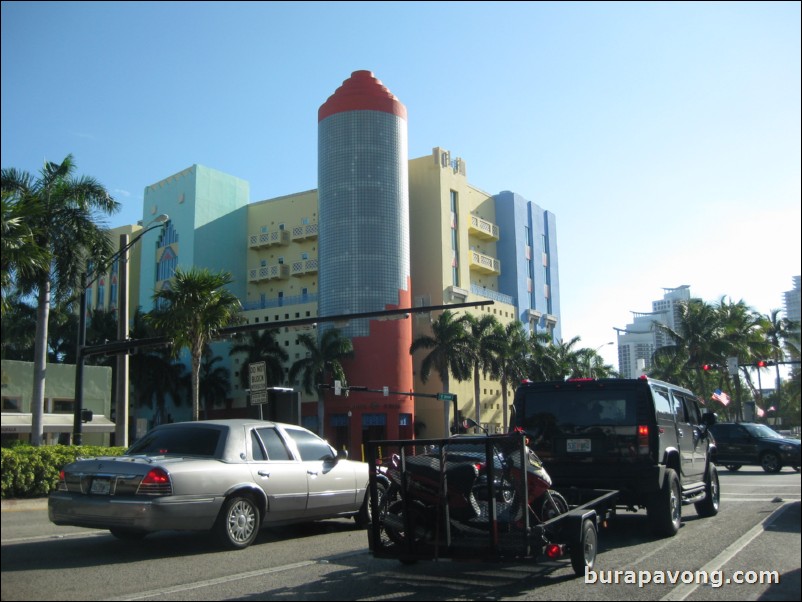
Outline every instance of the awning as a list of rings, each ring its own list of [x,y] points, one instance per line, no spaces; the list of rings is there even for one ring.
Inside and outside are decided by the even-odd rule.
[[[1,433],[30,433],[32,429],[32,413],[2,413],[1,418]],[[73,414],[43,414],[43,429],[45,433],[73,433]],[[104,416],[94,415],[92,420],[82,424],[82,433],[114,433],[116,424]]]

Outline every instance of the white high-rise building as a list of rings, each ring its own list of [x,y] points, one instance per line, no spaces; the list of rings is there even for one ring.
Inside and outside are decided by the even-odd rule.
[[[651,367],[653,354],[656,349],[672,344],[670,338],[661,330],[655,327],[655,323],[660,323],[676,331],[679,323],[679,303],[690,301],[690,288],[687,284],[676,288],[666,288],[663,299],[652,302],[652,312],[633,312],[633,322],[623,329],[616,328],[619,359],[619,372],[622,378],[637,378]]]
[[[799,323],[801,319],[800,315],[802,314],[800,291],[800,276],[798,275],[793,277],[794,287],[793,289],[784,293],[784,311],[786,319]]]

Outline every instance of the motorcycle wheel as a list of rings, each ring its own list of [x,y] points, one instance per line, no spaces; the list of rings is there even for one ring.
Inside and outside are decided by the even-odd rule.
[[[555,491],[548,491],[539,498],[533,503],[533,510],[538,521],[542,523],[547,521],[561,514],[566,513],[569,509],[568,503],[562,495]]]
[[[404,500],[398,499],[389,503],[387,510],[382,519],[382,540],[385,533],[391,542],[398,545],[405,545],[407,541],[406,526],[406,519],[404,509]],[[426,531],[423,525],[425,507],[419,501],[413,501],[409,503],[409,521],[413,531],[412,543],[419,543],[424,539]]]

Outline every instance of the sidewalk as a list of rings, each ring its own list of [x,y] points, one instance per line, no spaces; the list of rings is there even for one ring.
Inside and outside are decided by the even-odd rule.
[[[2,500],[2,512],[21,511],[47,510],[47,497],[42,498],[18,499],[6,499]]]

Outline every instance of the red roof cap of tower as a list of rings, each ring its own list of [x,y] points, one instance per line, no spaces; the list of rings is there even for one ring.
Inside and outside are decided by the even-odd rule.
[[[320,121],[336,113],[358,110],[370,110],[390,113],[407,120],[406,107],[368,70],[359,70],[354,72],[327,100],[319,109],[318,117]]]

